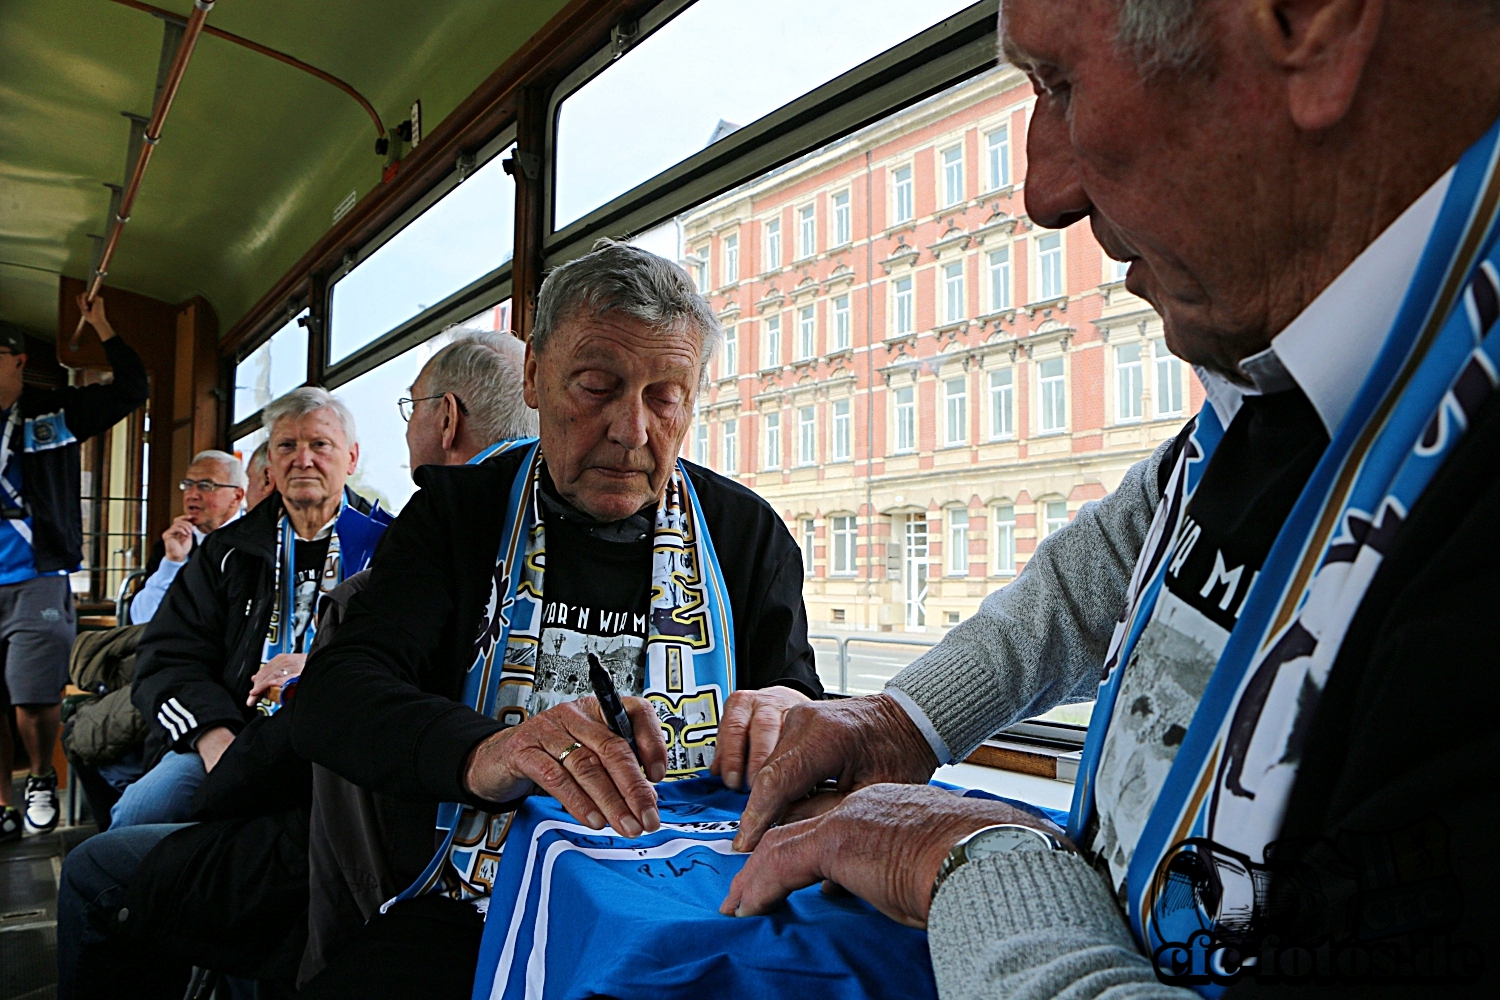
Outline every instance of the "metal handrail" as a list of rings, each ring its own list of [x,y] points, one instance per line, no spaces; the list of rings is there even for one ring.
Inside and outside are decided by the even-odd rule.
[[[924,638],[899,638],[895,636],[872,635],[868,636],[859,634],[843,635],[828,633],[808,633],[808,639],[830,641],[837,643],[839,663],[839,692],[847,695],[848,645],[849,641],[877,644],[919,646],[929,648],[937,645],[941,640]]]

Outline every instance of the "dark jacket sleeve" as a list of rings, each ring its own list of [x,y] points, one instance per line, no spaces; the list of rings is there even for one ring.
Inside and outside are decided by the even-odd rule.
[[[462,801],[484,806],[462,788],[462,769],[473,746],[504,727],[447,695],[424,689],[423,678],[439,671],[433,659],[443,647],[446,630],[473,631],[456,621],[455,517],[436,500],[432,488],[419,491],[384,534],[365,589],[353,597],[333,642],[313,653],[299,682],[293,724],[293,744],[300,755],[361,786],[397,797],[420,801]]]
[[[770,546],[774,561],[768,560],[759,568],[764,587],[757,602],[752,607],[750,626],[745,632],[749,648],[737,659],[745,674],[741,687],[756,688],[779,685],[795,688],[814,698],[823,697],[823,688],[816,671],[815,655],[807,636],[807,618],[802,596],[803,570],[800,550],[788,535],[784,545]]]
[[[223,725],[237,732],[244,724],[244,710],[223,682],[225,662],[230,653],[226,635],[228,616],[226,589],[221,565],[223,554],[215,546],[206,553],[214,558],[192,558],[178,575],[143,634],[138,647],[132,700],[145,719],[166,731],[170,748],[183,752],[190,748],[199,733]]]
[[[112,426],[147,401],[149,394],[149,382],[146,369],[139,355],[117,335],[102,345],[112,367],[113,379],[112,383],[63,389],[63,405],[68,428],[79,441],[93,437]]]

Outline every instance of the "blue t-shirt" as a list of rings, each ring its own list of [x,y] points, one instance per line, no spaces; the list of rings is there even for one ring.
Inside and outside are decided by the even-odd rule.
[[[0,586],[18,583],[37,577],[31,541],[31,518],[22,520],[7,518],[0,525]],[[8,455],[0,456],[0,460],[5,460],[4,477],[10,489],[0,488],[0,507],[13,510],[19,507],[14,497],[22,497],[23,435],[21,428],[17,427],[10,445]],[[0,412],[0,434],[9,421],[10,412],[8,408]]]
[[[657,785],[662,829],[636,839],[582,827],[552,798],[532,795],[515,814],[495,876],[473,995],[477,1000],[538,996],[548,1000],[608,996],[626,1000],[695,1000],[724,996],[815,996],[822,1000],[937,997],[925,933],[893,922],[856,897],[826,895],[816,886],[793,893],[785,906],[766,916],[738,918],[720,915],[718,907],[748,856],[733,853],[730,846],[748,796],[727,790],[716,778],[701,778]]]

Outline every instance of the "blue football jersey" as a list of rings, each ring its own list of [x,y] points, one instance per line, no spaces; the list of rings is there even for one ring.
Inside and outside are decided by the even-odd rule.
[[[820,1000],[937,997],[925,932],[899,925],[856,897],[826,895],[816,885],[792,894],[787,905],[764,917],[723,917],[717,909],[748,856],[735,854],[730,846],[748,796],[728,790],[716,779],[700,778],[658,785],[662,829],[638,839],[583,827],[553,799],[534,795],[516,812],[495,875],[476,977],[474,1000],[567,1000],[604,996],[628,1000],[702,1000],[706,997],[816,997]]]

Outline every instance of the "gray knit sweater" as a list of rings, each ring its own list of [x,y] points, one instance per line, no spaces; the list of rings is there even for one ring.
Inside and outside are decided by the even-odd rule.
[[[1084,505],[1070,524],[1043,540],[1017,580],[986,598],[978,614],[952,630],[939,645],[897,675],[887,687],[919,724],[941,761],[961,760],[995,731],[1061,703],[1093,699],[1115,623],[1124,608],[1129,581],[1159,500],[1158,470],[1169,443],[1129,470],[1118,489],[1102,500]],[[930,948],[941,1000],[1066,997],[1070,1000],[1197,997],[1192,991],[1165,986],[1157,980],[1149,960],[1138,952],[1107,882],[1078,855],[1026,851],[963,865],[943,886],[933,903],[929,920]]]

